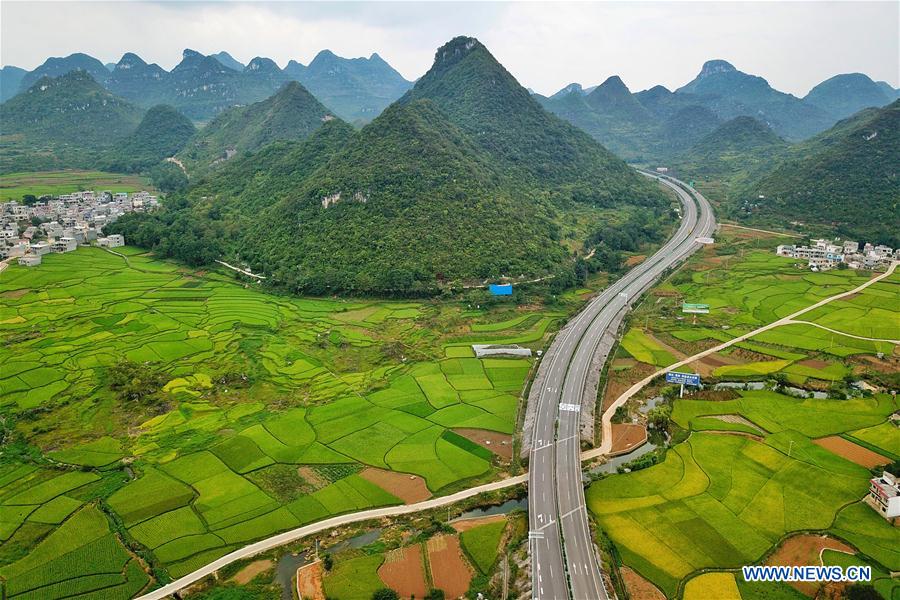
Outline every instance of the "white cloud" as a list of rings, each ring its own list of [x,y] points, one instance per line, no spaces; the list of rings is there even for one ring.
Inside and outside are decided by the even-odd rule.
[[[324,47],[342,56],[367,56],[376,51],[409,79],[417,78],[429,67],[436,48],[455,35],[476,35],[523,84],[547,94],[574,80],[589,86],[617,73],[635,91],[660,83],[674,89],[692,79],[706,59],[725,58],[742,70],[766,77],[775,87],[803,96],[817,82],[837,73],[857,71],[900,85],[900,2],[620,2],[568,3],[322,2],[54,2],[4,0],[0,5],[0,62],[32,69],[49,56],[63,56],[79,50],[112,63],[128,50],[169,69],[179,61],[183,47],[209,53],[225,49],[244,63],[258,55],[271,57],[282,66],[292,58],[307,63]]]

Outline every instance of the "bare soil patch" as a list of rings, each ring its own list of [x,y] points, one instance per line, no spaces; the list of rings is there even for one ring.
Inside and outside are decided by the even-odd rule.
[[[458,520],[450,523],[453,528],[458,532],[462,532],[482,525],[504,520],[506,519],[506,515],[500,514],[481,517]]]
[[[612,445],[610,455],[616,455],[626,453],[639,446],[647,440],[647,431],[645,425],[632,423],[620,423],[612,425]]]
[[[686,358],[687,356],[684,352],[668,343],[662,340],[649,331],[643,332],[653,341],[660,345],[663,349],[674,355],[674,356],[680,360]]]
[[[321,560],[298,568],[296,573],[297,591],[300,598],[304,600],[326,600],[322,580],[323,572]]]
[[[241,585],[245,585],[254,579],[258,575],[272,569],[274,566],[273,560],[258,560],[249,564],[233,576],[231,580]]]
[[[512,436],[510,435],[481,429],[469,428],[457,428],[452,430],[475,443],[487,449],[505,460],[511,460],[512,454]]]
[[[627,567],[620,567],[620,572],[629,596],[633,600],[665,600],[665,595],[654,585],[635,571]]]
[[[801,361],[797,364],[817,369],[822,369],[828,367],[829,363],[823,360],[817,359],[808,359]]]
[[[637,265],[643,262],[647,258],[646,255],[633,255],[635,256],[628,257],[625,262],[625,266],[630,267]]]
[[[622,368],[628,367],[629,368],[635,366],[638,362],[634,359],[630,358],[620,358],[613,360],[612,365],[613,369],[617,367]]]
[[[385,561],[379,569],[378,574],[387,587],[396,590],[401,598],[423,598],[427,592],[427,587],[425,577],[423,557],[421,543],[396,549],[385,554]]]
[[[688,364],[695,369],[700,374],[704,376],[711,376],[714,370],[720,366],[738,364],[742,362],[730,356],[720,355],[722,354],[714,353]]]
[[[407,504],[410,504],[426,500],[432,496],[423,478],[419,476],[385,470],[377,468],[369,467],[360,472],[360,476],[384,489],[402,500]]]
[[[460,547],[458,535],[439,535],[428,540],[427,545],[428,558],[434,587],[443,590],[447,599],[454,599],[463,596],[468,590],[473,574],[473,570],[464,558]]]
[[[738,239],[749,239],[764,238],[783,237],[783,235],[777,232],[760,230],[756,229],[750,230],[729,224],[725,223],[721,223],[719,228],[727,230],[729,235]]]
[[[656,367],[642,363],[638,363],[633,367],[625,371],[616,371],[608,370],[607,382],[605,387],[602,405],[602,412],[605,412],[608,408],[618,397],[635,383],[656,371]]]
[[[830,436],[813,440],[813,443],[855,463],[867,468],[871,468],[876,466],[891,463],[890,459],[866,448],[843,438],[839,436]]]
[[[330,484],[330,482],[310,467],[302,466],[297,469],[297,474],[317,489],[320,489]]]
[[[29,288],[21,288],[23,289],[12,290],[0,293],[0,296],[9,298],[16,299],[20,298],[32,290]]]
[[[821,536],[801,534],[787,539],[766,561],[767,565],[801,566],[806,565],[820,565],[822,550],[829,549],[852,554],[856,552],[850,546],[838,540],[825,536]],[[817,592],[819,584],[811,582],[791,582],[792,587],[812,598]]]

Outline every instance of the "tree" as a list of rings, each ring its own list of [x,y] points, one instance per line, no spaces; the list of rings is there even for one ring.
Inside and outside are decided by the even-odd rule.
[[[119,399],[128,402],[149,406],[157,406],[163,403],[164,399],[157,395],[169,379],[162,371],[147,363],[141,364],[126,360],[122,360],[108,368],[107,374],[109,388],[116,392]]]
[[[844,590],[843,597],[848,600],[884,600],[884,598],[873,586],[865,584],[856,583],[849,586]]]
[[[330,571],[333,566],[333,558],[331,554],[326,553],[323,558],[323,566],[326,571]]]
[[[664,430],[668,428],[671,415],[671,408],[666,405],[651,409],[647,414],[648,420],[652,427],[659,430]]]
[[[441,589],[433,588],[425,595],[424,600],[445,600],[445,592]]]
[[[392,589],[388,588],[382,588],[375,591],[372,596],[372,600],[399,600],[399,594]]]

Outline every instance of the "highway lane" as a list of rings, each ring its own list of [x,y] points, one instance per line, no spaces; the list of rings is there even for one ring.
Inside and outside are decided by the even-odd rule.
[[[541,368],[548,372],[538,398],[529,467],[529,517],[532,559],[532,597],[538,599],[606,600],[609,596],[604,587],[597,555],[594,550],[585,504],[580,461],[579,421],[586,380],[601,339],[620,314],[668,268],[682,260],[699,247],[696,238],[710,236],[716,225],[706,199],[697,194],[697,205],[690,195],[672,181],[646,172],[677,192],[683,205],[683,215],[677,231],[661,249],[594,298],[563,330],[554,342],[558,348]],[[610,348],[600,348],[604,359]]]

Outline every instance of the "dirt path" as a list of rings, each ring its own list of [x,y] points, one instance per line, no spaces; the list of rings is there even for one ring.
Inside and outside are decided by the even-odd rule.
[[[784,237],[803,238],[802,235],[768,230],[737,225],[723,222],[720,226],[750,231],[769,234],[775,236]]]
[[[663,369],[657,371],[635,384],[620,396],[607,408],[602,417],[602,440],[600,446],[582,454],[582,458],[595,458],[609,453],[612,447],[612,418],[616,409],[624,404],[653,380],[657,377],[709,355],[715,353],[751,338],[759,334],[783,325],[794,323],[798,317],[836,300],[858,293],[864,289],[892,275],[900,261],[893,261],[885,273],[870,279],[854,289],[826,298],[814,304],[776,321],[694,355]]]
[[[817,323],[808,321],[798,320],[793,320],[788,324],[801,324],[810,325],[830,332],[836,334],[851,338],[869,341],[878,341],[887,342],[900,345],[900,340],[891,339],[875,338],[860,336],[832,329]]]
[[[250,277],[255,278],[259,280],[263,280],[267,277],[255,274],[254,274],[248,270],[241,269],[223,261],[219,260],[213,261],[232,270]]]

